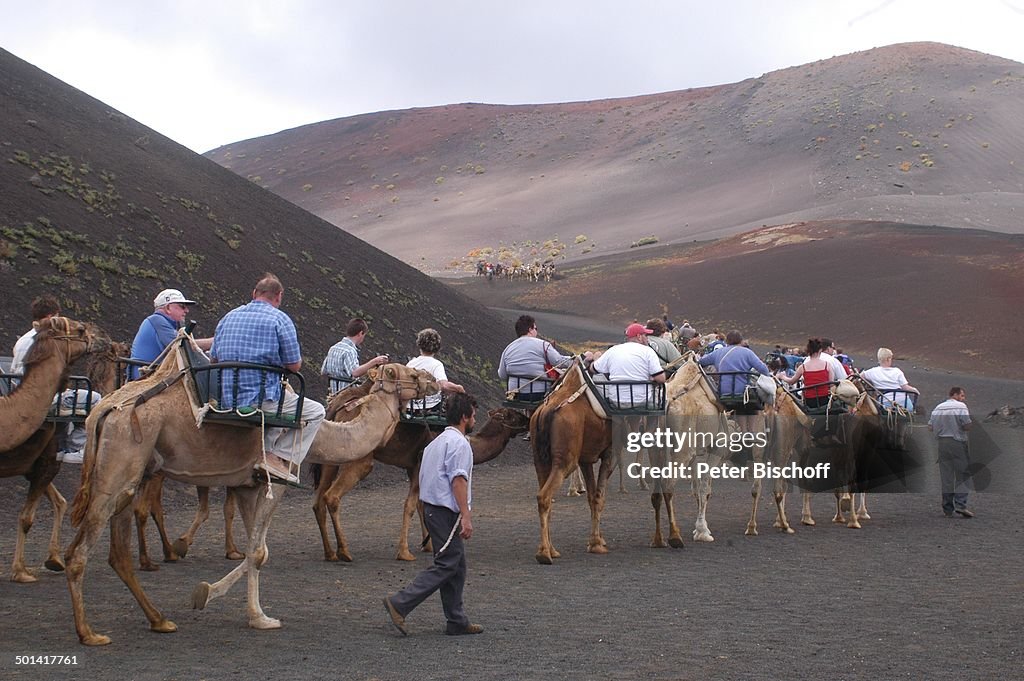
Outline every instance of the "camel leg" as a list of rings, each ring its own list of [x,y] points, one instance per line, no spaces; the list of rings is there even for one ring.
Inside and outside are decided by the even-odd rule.
[[[152,562],[148,555],[148,549],[146,537],[146,527],[150,513],[151,506],[149,498],[151,494],[150,487],[153,479],[144,482],[140,491],[134,499],[132,504],[137,534],[140,571],[159,571],[159,566]]]
[[[170,633],[177,630],[177,625],[163,617],[146,595],[134,571],[130,547],[130,539],[132,516],[130,505],[127,501],[110,519],[110,549],[108,562],[129,589],[143,610],[150,623],[150,630],[160,633]]]
[[[591,510],[591,533],[588,543],[588,553],[604,554],[608,552],[607,544],[600,531],[600,520],[605,503],[606,497],[607,482],[616,464],[616,457],[605,454],[601,459],[597,482],[595,486],[592,466],[584,465],[583,470],[588,489],[588,500]]]
[[[752,499],[752,504],[751,513],[745,533],[748,536],[758,536],[756,514],[757,516],[757,509],[761,492],[762,480],[756,476],[753,482],[751,491]]]
[[[49,480],[44,482],[42,478],[37,477],[31,482],[26,501],[19,515],[18,531],[10,581],[21,583],[32,583],[38,580],[26,567],[24,561],[24,552],[27,535],[33,524],[37,506],[50,484]]]
[[[706,512],[711,492],[711,482],[708,476],[695,477],[692,481],[692,491],[697,503],[697,516],[693,533],[693,537],[694,541],[705,542],[713,542],[714,538],[710,532],[709,528],[706,521]]]
[[[229,560],[244,560],[245,554],[238,550],[234,540],[233,529],[233,525],[237,500],[235,491],[231,488],[227,488],[223,507],[223,511],[225,526],[225,558]]]
[[[847,522],[846,521],[843,511],[843,506],[840,492],[837,489],[834,493],[836,511],[831,522],[838,524]],[[849,502],[847,500],[847,506],[849,506]]]
[[[54,520],[48,550],[48,557],[44,564],[47,569],[58,572],[63,571],[65,567],[61,553],[60,540],[61,524],[67,508],[67,502],[54,485],[50,483],[46,488],[45,493],[53,508]]]
[[[569,480],[569,485],[567,493],[567,496],[579,496],[586,492],[586,488],[581,471],[577,468],[570,473]]]
[[[854,494],[849,492],[844,492],[840,499],[840,505],[842,509],[848,513],[847,526],[850,529],[861,529],[857,514],[854,508]]]
[[[804,492],[802,495],[803,502],[802,506],[801,521],[802,525],[813,526],[816,524],[811,513],[811,503],[812,493],[808,492]]]
[[[321,469],[320,480],[315,491],[313,507],[314,516],[317,522],[321,537],[326,562],[339,560],[337,554],[330,540],[327,530],[327,520],[328,512],[326,498],[326,493],[337,476],[338,466],[322,465]]]
[[[209,516],[209,487],[197,487],[198,506],[193,521],[186,532],[173,542],[173,551],[177,556],[184,557],[186,556],[195,537],[202,524],[205,523]]]
[[[655,525],[654,535],[650,544],[651,548],[664,548],[668,547],[668,543],[664,540],[661,525],[661,513],[662,494],[659,490],[651,493],[651,503],[654,509]]]
[[[857,509],[856,514],[858,519],[868,520],[872,518],[871,517],[868,512],[866,505],[866,492],[859,493],[860,503]]]
[[[347,562],[352,562],[353,558],[350,552],[340,521],[340,499],[353,488],[373,470],[373,457],[372,453],[358,460],[339,466],[335,477],[330,483],[323,496],[326,510],[331,519],[337,543],[337,552],[331,549],[329,539],[322,535],[325,541],[325,560],[331,561],[340,560]]]
[[[82,589],[82,585],[89,554],[99,537],[105,518],[109,516],[109,511],[95,502],[91,504],[85,519],[81,522],[78,532],[67,550],[65,556],[66,568],[65,572],[71,598],[76,629],[81,643],[93,646],[110,644],[111,640],[108,636],[96,633],[87,622]]]
[[[433,554],[432,542],[424,520],[424,509],[422,501],[417,501],[417,512],[420,523],[421,533],[422,552]]]
[[[266,536],[272,516],[283,495],[284,487],[275,490],[274,499],[266,499],[264,487],[260,486],[251,488],[237,488],[238,507],[244,522],[248,538],[246,557],[240,564],[213,585],[203,581],[192,591],[192,608],[202,609],[213,600],[224,595],[243,574],[248,574],[247,594],[249,626],[258,629],[275,629],[281,626],[280,620],[268,617],[263,611],[259,599],[259,570],[268,559],[269,553],[266,544]]]
[[[774,486],[774,498],[777,510],[777,519],[773,526],[788,534],[794,534],[795,530],[789,525],[785,510],[785,503],[787,492],[787,483],[783,480],[776,480]]]
[[[552,545],[550,538],[550,516],[553,497],[560,488],[564,479],[564,473],[558,468],[548,466],[549,474],[546,480],[542,484],[537,496],[538,510],[540,521],[540,543],[535,557],[538,563],[550,565],[559,555]],[[538,466],[538,476],[542,468]]]
[[[674,490],[665,491],[663,488],[662,497],[666,508],[670,532],[668,542],[670,547],[675,548],[684,548],[682,536],[676,518],[674,510]]]
[[[416,514],[419,496],[418,465],[413,470],[409,470],[409,486],[407,496],[404,502],[403,509],[402,525],[399,538],[396,560],[407,561],[415,561],[415,556],[409,551],[408,540],[408,534],[413,516]]]

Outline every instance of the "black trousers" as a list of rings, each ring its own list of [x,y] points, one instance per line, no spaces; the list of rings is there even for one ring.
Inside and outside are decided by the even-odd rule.
[[[392,605],[404,617],[436,591],[440,591],[443,610],[450,629],[464,629],[470,622],[463,609],[463,592],[467,569],[464,544],[457,527],[446,549],[442,550],[460,514],[445,507],[424,503],[424,519],[434,550],[434,565],[422,571],[403,589],[391,598]]]

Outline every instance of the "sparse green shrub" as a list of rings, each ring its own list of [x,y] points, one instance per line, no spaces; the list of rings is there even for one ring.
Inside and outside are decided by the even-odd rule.
[[[651,236],[644,237],[633,242],[630,246],[630,248],[635,248],[653,244],[658,242],[660,240],[655,236],[651,235]]]
[[[203,263],[205,259],[204,255],[193,253],[184,249],[180,249],[176,254],[177,259],[183,262],[185,266],[186,272],[191,273],[195,272]]]

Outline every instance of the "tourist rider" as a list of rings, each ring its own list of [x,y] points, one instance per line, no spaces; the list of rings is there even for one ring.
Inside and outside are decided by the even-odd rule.
[[[654,331],[638,323],[632,323],[625,330],[626,341],[611,347],[594,360],[591,366],[592,371],[606,375],[611,383],[631,383],[630,387],[605,384],[605,393],[609,400],[621,408],[654,408],[653,395],[648,388],[649,383],[664,383],[667,378],[656,353],[648,344],[648,338]]]
[[[558,368],[565,368],[572,358],[561,354],[554,349],[551,343],[539,337],[536,321],[531,315],[520,315],[515,324],[516,338],[503,351],[499,362],[498,375],[507,382],[507,391],[514,392],[513,399],[525,402],[540,402],[550,388],[552,379],[546,372],[545,364]]]
[[[903,371],[893,365],[893,353],[891,349],[883,347],[878,349],[877,354],[878,366],[860,372],[860,376],[881,394],[882,402],[886,408],[896,405],[913,412],[920,391],[908,383]]]
[[[283,298],[284,288],[277,276],[267,273],[257,283],[250,302],[227,313],[218,323],[211,352],[214,362],[245,362],[280,367],[296,373],[302,368],[302,357],[294,324],[288,315],[279,309]],[[295,443],[297,429],[267,428],[264,435],[266,466],[259,462],[257,468],[264,469],[274,477],[297,484],[299,476],[290,472],[292,465],[297,469],[305,457],[325,414],[323,405],[305,396],[300,419],[299,442]],[[283,415],[295,413],[299,395],[289,390],[283,393],[277,377],[266,377],[265,386],[260,370],[247,370],[238,371],[238,387],[234,389],[234,371],[221,371],[221,394],[228,408],[257,406],[266,412],[276,412],[281,402]]]
[[[154,361],[177,336],[184,324],[190,308],[197,302],[186,298],[179,289],[164,289],[153,300],[154,312],[145,318],[140,325],[132,344],[130,359],[148,363]],[[212,338],[195,339],[195,343],[204,351],[209,351],[213,342]],[[128,373],[129,381],[139,378],[138,366],[129,366]]]
[[[329,376],[329,389],[332,394],[346,388],[355,383],[355,379],[362,377],[370,368],[380,366],[386,363],[389,359],[387,355],[377,355],[363,364],[359,364],[359,349],[366,337],[368,330],[368,324],[361,318],[354,318],[349,321],[346,330],[346,336],[330,348],[322,365],[321,374]]]
[[[452,393],[465,393],[463,386],[449,381],[443,363],[434,356],[441,349],[441,338],[439,333],[432,328],[426,328],[418,332],[416,344],[420,351],[420,355],[410,360],[406,365],[411,368],[424,370],[432,375],[437,382],[441,392]],[[410,410],[423,413],[439,411],[442,397],[441,393],[425,396],[422,400],[413,400],[410,404]]]
[[[791,377],[784,375],[777,378],[790,385],[795,384],[802,379],[804,387],[802,393],[805,405],[810,408],[817,408],[827,406],[830,398],[832,383],[843,379],[846,375],[841,366],[836,366],[828,362],[824,350],[824,341],[818,337],[808,339],[806,349],[807,357],[797,368]]]
[[[669,338],[665,337],[669,330],[662,319],[652,318],[646,322],[646,328],[650,329],[653,333],[648,336],[648,341],[649,345],[655,352],[663,369],[666,369],[669,365],[673,365],[670,373],[674,371],[681,356],[677,347]]]

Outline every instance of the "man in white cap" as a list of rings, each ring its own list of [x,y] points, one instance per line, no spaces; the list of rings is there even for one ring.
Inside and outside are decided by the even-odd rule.
[[[179,289],[164,289],[153,300],[154,312],[142,322],[133,341],[131,351],[131,359],[153,362],[174,339],[183,325],[189,309],[195,302],[185,297]],[[197,345],[205,351],[209,351],[213,338],[196,339]],[[129,379],[138,378],[137,367],[129,367]]]
[[[640,323],[632,323],[625,330],[626,342],[611,347],[598,357],[592,364],[593,371],[606,374],[612,383],[627,382],[634,385],[620,386],[605,385],[606,396],[621,408],[648,407],[653,395],[648,389],[647,382],[665,383],[666,379],[665,372],[654,350],[648,345],[648,336],[654,332]]]

